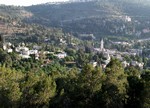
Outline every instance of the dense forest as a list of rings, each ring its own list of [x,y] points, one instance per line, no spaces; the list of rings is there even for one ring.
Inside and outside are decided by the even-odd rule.
[[[5,108],[12,107],[18,108],[21,107],[28,108],[32,107],[41,108],[48,108],[46,107],[55,108],[79,108],[77,107],[98,108],[100,107],[105,108],[134,108],[132,107],[141,108],[149,108],[150,106],[149,101],[150,103],[150,92],[149,94],[150,86],[149,87],[150,79],[150,70],[145,70],[141,71],[138,69],[132,66],[124,69],[121,64],[121,62],[116,59],[111,59],[111,61],[104,70],[100,67],[94,67],[88,63],[83,65],[83,66],[80,70],[76,67],[68,69],[66,66],[62,66],[58,63],[54,63],[43,68],[39,67],[40,63],[34,60],[24,60],[18,61],[18,57],[15,55],[9,55],[3,54],[2,58],[2,51],[1,53],[1,62],[3,58],[3,66],[2,64],[0,67],[0,106]],[[14,60],[11,63],[10,60]]]

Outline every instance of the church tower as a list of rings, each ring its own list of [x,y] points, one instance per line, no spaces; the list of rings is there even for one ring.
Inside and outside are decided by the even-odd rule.
[[[100,46],[100,50],[103,51],[104,49],[104,43],[103,38],[100,43],[101,45]]]

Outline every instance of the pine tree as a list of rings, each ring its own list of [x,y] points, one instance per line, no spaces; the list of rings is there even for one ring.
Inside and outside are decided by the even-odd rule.
[[[106,68],[105,72],[106,74],[106,79],[103,84],[102,89],[102,97],[103,103],[105,108],[123,108],[125,100],[126,94],[127,78],[125,74],[124,75],[124,70],[120,61],[116,59],[112,59],[111,61]]]
[[[142,95],[143,97],[143,106],[141,107],[146,108],[150,108],[150,70],[146,70],[143,76],[142,77],[144,81],[144,90]]]

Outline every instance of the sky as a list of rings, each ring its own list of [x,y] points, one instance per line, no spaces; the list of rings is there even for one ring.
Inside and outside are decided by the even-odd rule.
[[[26,6],[38,4],[50,2],[55,2],[66,1],[68,0],[0,0],[0,4],[11,5],[22,6]]]

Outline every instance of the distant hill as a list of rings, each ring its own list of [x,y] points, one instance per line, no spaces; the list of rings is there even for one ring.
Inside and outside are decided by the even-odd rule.
[[[60,29],[50,27],[46,27],[43,25],[33,23],[29,24],[30,23],[25,23],[23,20],[26,18],[30,19],[33,15],[31,12],[29,12],[22,7],[9,6],[1,5],[0,6],[0,35],[3,35],[5,38],[14,43],[23,42],[33,42],[37,43],[44,42],[44,39],[47,38],[54,43],[64,36],[64,32]]]
[[[33,17],[29,19],[24,20],[29,23],[36,23],[44,25],[51,27],[56,27],[63,28],[64,31],[69,32],[76,34],[87,33],[92,33],[98,37],[100,36],[111,35],[131,36],[136,35],[136,32],[141,32],[144,28],[142,24],[140,25],[142,30],[138,30],[140,29],[139,25],[134,22],[139,22],[144,21],[143,25],[144,24],[150,19],[150,13],[149,15],[150,9],[150,2],[147,0],[98,0],[90,1],[86,2],[86,0],[84,1],[80,0],[82,1],[64,3],[62,4],[48,4],[35,5],[27,7],[25,7],[25,9],[33,14]],[[133,20],[131,21],[127,21],[127,17],[131,18]],[[146,28],[150,26],[148,24]]]
[[[32,13],[28,12],[22,7],[10,6],[0,5],[0,33],[3,34],[11,35],[15,33],[21,33],[25,32],[25,27],[22,27],[22,25],[24,25],[22,21],[22,19],[31,17],[32,15]]]
[[[121,11],[116,7],[111,4],[105,4],[105,1],[104,3],[94,2],[90,1],[92,2],[77,2],[69,3],[71,2],[64,4],[48,4],[38,5],[27,7],[26,8],[27,10],[32,12],[36,17],[38,17],[49,20],[52,22],[54,21],[59,22],[63,21],[64,22],[68,22],[74,20],[78,20],[88,18],[95,17],[99,17],[109,15],[120,15],[121,13]]]
[[[149,16],[148,12],[150,11],[150,8],[148,4],[150,4],[150,0],[148,3],[148,0],[96,0],[92,1],[92,0],[88,2],[71,2],[60,4],[47,4],[35,5],[27,7],[25,7],[25,9],[31,12],[37,17],[38,17],[52,21],[59,21],[57,22],[64,21],[79,20],[81,19],[94,17],[113,16],[118,15],[116,16],[123,15],[127,15],[135,17],[138,16]],[[80,0],[82,1],[84,0]]]
[[[23,7],[11,6],[0,5],[0,16],[9,17],[18,19],[16,18],[23,18],[28,17],[28,18],[32,16],[32,13],[26,11]]]
[[[60,3],[52,3],[54,4],[49,3],[37,5],[34,5],[26,7],[20,7],[0,5],[0,33],[8,34],[11,35],[15,34],[16,35],[27,35],[31,36],[44,35],[44,36],[49,33],[55,29],[56,31],[61,29],[63,33],[69,33],[77,37],[81,34],[92,34],[98,38],[109,36],[123,36],[131,38],[145,38],[150,36],[150,2],[147,0],[76,0]],[[40,27],[45,29],[43,32],[42,29],[39,29]],[[48,30],[46,29],[50,29],[50,31]]]

